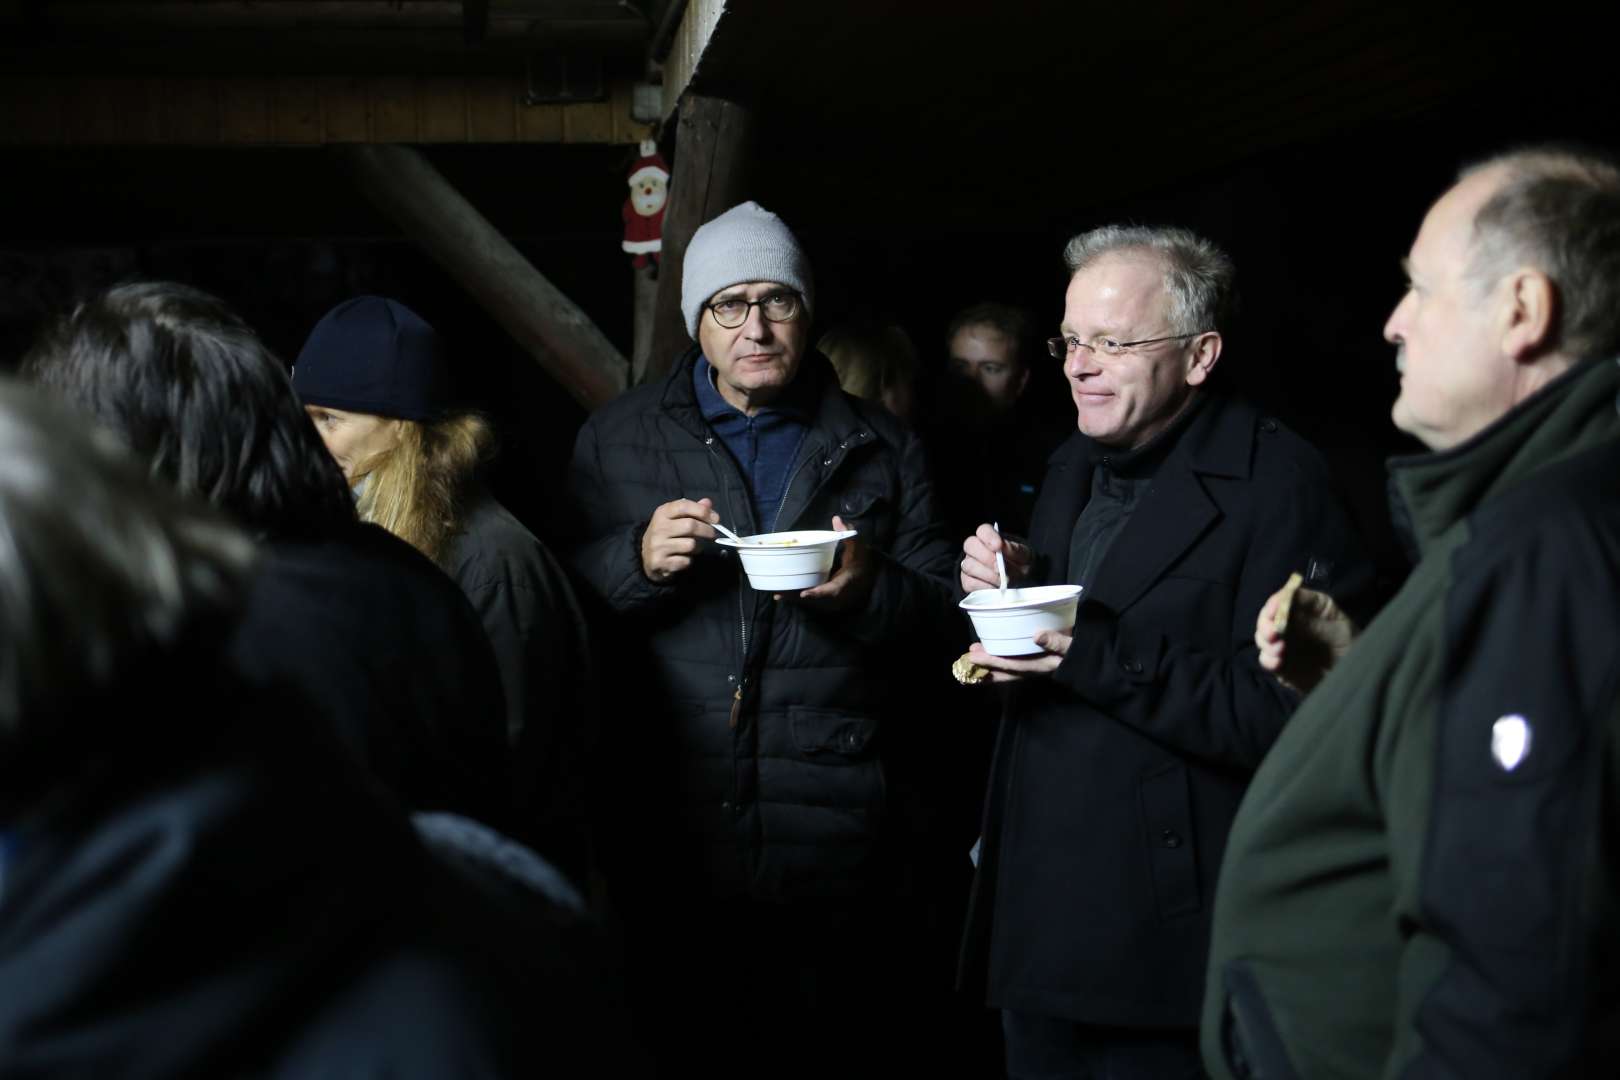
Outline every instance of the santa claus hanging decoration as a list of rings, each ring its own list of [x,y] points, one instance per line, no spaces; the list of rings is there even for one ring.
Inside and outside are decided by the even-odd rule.
[[[634,256],[632,264],[637,270],[647,266],[650,258],[655,267],[660,258],[662,225],[667,198],[668,169],[653,140],[644,140],[639,145],[640,157],[633,164],[628,179],[630,194],[623,206],[624,236],[621,249]]]

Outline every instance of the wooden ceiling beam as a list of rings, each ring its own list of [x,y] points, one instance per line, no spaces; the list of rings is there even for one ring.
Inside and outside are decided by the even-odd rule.
[[[418,27],[452,30],[464,28],[471,15],[507,32],[520,34],[529,25],[603,24],[647,32],[648,18],[612,0],[596,0],[592,3],[543,2],[503,3],[499,0],[203,0],[56,0],[28,3],[14,1],[0,8],[0,25],[30,16],[35,20],[66,29],[96,31],[114,27],[154,26],[174,29],[272,30],[289,27],[355,28]]]
[[[333,152],[362,192],[414,242],[421,246],[513,339],[585,409],[594,409],[615,397],[626,388],[630,364],[588,316],[540,272],[418,152],[408,147],[378,145],[337,147]]]
[[[462,0],[302,0],[298,3],[272,0],[216,0],[207,3],[156,0],[52,0],[41,12],[45,21],[54,26],[77,29],[143,25],[182,28],[272,29],[289,25],[354,26],[418,26],[459,28],[462,20]]]

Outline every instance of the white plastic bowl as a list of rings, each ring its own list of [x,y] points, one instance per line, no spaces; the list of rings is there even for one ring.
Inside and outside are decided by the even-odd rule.
[[[717,544],[736,549],[751,585],[756,590],[766,592],[796,591],[823,584],[830,575],[838,543],[856,535],[856,531],[802,530],[745,536],[742,543],[723,537],[716,540]]]
[[[1044,651],[1033,641],[1035,635],[1044,630],[1070,630],[1075,624],[1078,601],[1082,588],[1077,585],[1052,585],[1021,588],[1008,588],[1004,598],[998,588],[983,589],[968,594],[958,606],[968,613],[980,641],[987,652],[997,656],[1024,656]]]

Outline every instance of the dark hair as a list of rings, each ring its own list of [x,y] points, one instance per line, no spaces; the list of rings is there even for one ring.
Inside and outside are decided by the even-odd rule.
[[[1505,179],[1475,214],[1469,272],[1477,284],[1489,285],[1518,266],[1531,265],[1545,273],[1558,289],[1561,311],[1557,344],[1571,360],[1613,355],[1620,350],[1620,168],[1608,155],[1574,146],[1548,146],[1508,151],[1462,169],[1460,179],[1488,169],[1503,169]]]
[[[4,379],[0,384],[0,749],[21,740],[72,739],[74,732],[41,726],[65,717],[86,701],[103,703],[92,712],[114,714],[104,700],[140,680],[162,681],[164,660],[194,645],[208,653],[216,649],[226,618],[235,610],[254,552],[250,541],[209,507],[191,503],[152,483],[107,433],[93,430],[26,388]]]
[[[340,473],[293,393],[285,368],[244,321],[217,297],[171,281],[122,284],[80,305],[45,331],[24,361],[24,371],[42,385],[88,411],[148,464],[151,473],[182,492],[205,498],[257,533],[276,535],[309,533],[355,517],[352,502]]]
[[[961,310],[948,322],[945,338],[947,348],[958,333],[966,328],[980,326],[991,328],[1013,344],[1013,358],[1027,368],[1031,366],[1031,358],[1043,347],[1036,340],[1034,319],[1027,310],[998,302],[980,302]]]

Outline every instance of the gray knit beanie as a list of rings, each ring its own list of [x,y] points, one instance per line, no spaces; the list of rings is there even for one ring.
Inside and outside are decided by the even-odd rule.
[[[792,233],[777,215],[750,201],[732,208],[698,228],[687,247],[682,268],[681,308],[691,337],[696,340],[703,306],[719,291],[744,282],[776,282],[793,289],[802,296],[805,318],[813,309],[813,278],[808,258]]]

